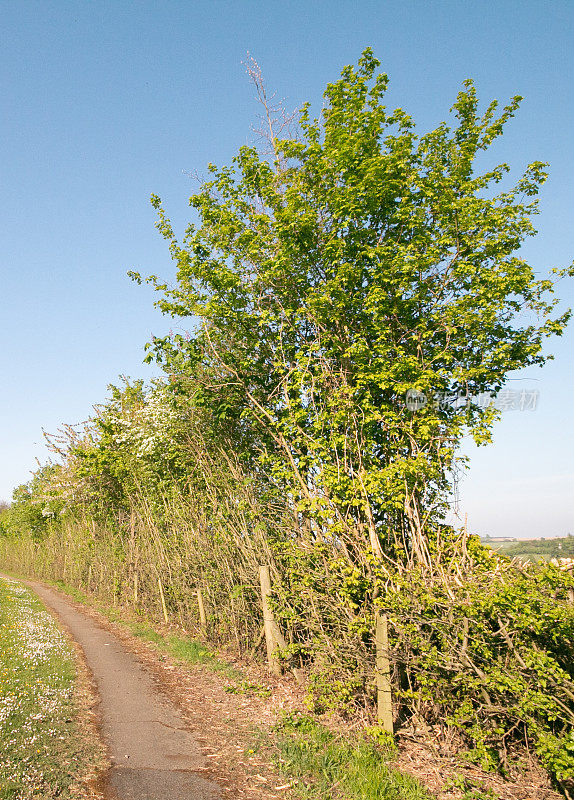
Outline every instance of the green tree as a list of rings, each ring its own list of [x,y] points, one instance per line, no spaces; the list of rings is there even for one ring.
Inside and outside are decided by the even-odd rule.
[[[199,218],[179,242],[157,196],[151,199],[159,214],[158,228],[168,241],[177,267],[177,284],[172,288],[151,277],[161,295],[158,306],[171,316],[200,317],[201,325],[190,341],[155,340],[156,354],[170,372],[188,372],[208,386],[224,417],[230,405],[261,432],[260,446],[278,481],[284,481],[295,508],[321,536],[336,536],[354,556],[368,548],[376,557],[414,560],[431,565],[430,544],[443,517],[458,445],[466,430],[479,442],[487,441],[495,412],[476,403],[477,394],[497,395],[512,370],[544,362],[544,338],[562,332],[570,313],[553,316],[552,280],[539,280],[518,251],[523,240],[535,233],[531,218],[537,213],[537,194],[546,177],[543,162],[532,163],[514,186],[495,193],[510,167],[501,163],[484,172],[476,171],[475,161],[499,135],[520,104],[516,96],[499,114],[494,100],[481,115],[473,82],[466,81],[452,108],[457,122],[418,136],[411,118],[399,108],[389,113],[383,103],[388,81],[370,50],[365,50],[357,68],[345,67],[339,81],[327,86],[322,114],[313,119],[308,104],[300,111],[298,136],[277,137],[269,115],[271,154],[265,157],[252,147],[242,147],[230,167],[209,167],[214,177],[189,199]],[[465,403],[430,403],[415,413],[404,404],[409,388],[429,396],[466,397]],[[264,87],[257,85],[267,108]]]
[[[60,501],[49,490],[50,483],[58,471],[58,466],[51,464],[47,464],[38,468],[29,482],[16,487],[13,493],[12,503],[8,507],[5,503],[0,510],[0,535],[13,536],[29,535],[34,541],[40,541],[45,535],[49,526],[49,520],[58,513],[61,507]]]

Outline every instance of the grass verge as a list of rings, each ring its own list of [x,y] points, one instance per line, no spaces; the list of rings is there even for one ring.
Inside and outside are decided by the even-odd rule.
[[[348,736],[335,734],[310,716],[301,714],[291,714],[285,716],[275,727],[277,755],[277,765],[282,773],[291,779],[293,788],[304,800],[332,800],[339,798],[346,800],[431,800],[431,796],[416,779],[400,772],[390,764],[396,755],[392,742],[381,746],[365,737],[352,739]]]
[[[76,721],[78,712],[74,691],[76,672],[74,653],[66,638],[37,598],[16,581],[0,578],[0,800],[27,800],[31,798],[71,798],[77,778],[87,771],[91,758],[86,738],[82,734]]]

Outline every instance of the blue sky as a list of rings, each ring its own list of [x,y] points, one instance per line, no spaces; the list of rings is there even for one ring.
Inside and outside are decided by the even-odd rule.
[[[204,174],[207,162],[228,163],[242,143],[253,142],[258,109],[242,64],[248,51],[259,60],[268,84],[292,109],[309,100],[319,108],[323,87],[370,45],[392,80],[387,103],[407,109],[423,132],[445,118],[463,79],[473,77],[483,102],[523,94],[523,106],[494,150],[491,159],[509,161],[516,175],[533,159],[549,160],[551,177],[543,190],[537,236],[524,250],[540,274],[574,259],[573,64],[574,3],[531,0],[411,0],[367,2],[252,1],[236,2],[12,2],[4,0],[0,37],[1,124],[0,323],[0,498],[9,499],[14,486],[28,479],[36,459],[45,460],[41,431],[84,420],[119,374],[144,377],[152,374],[142,363],[143,343],[173,326],[154,309],[150,288],[134,286],[125,275],[130,268],[169,276],[173,272],[166,247],[155,230],[149,194],[159,194],[180,231],[188,217],[187,199],[197,186],[190,173]],[[494,445],[475,451],[469,445],[471,468],[460,486],[460,513],[472,529],[493,535],[551,536],[574,532],[572,451],[573,329],[552,345],[555,362],[519,376],[513,387],[538,389],[540,396],[536,411],[508,411],[496,428]],[[559,288],[566,303],[574,303],[572,282]]]

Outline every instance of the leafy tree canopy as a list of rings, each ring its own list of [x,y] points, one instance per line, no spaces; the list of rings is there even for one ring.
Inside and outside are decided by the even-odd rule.
[[[383,102],[389,80],[368,48],[356,67],[346,66],[337,82],[327,86],[322,114],[314,119],[308,104],[301,109],[295,136],[276,135],[271,114],[269,120],[271,153],[265,154],[244,145],[228,168],[209,167],[213,177],[189,200],[200,221],[190,225],[180,243],[158,197],[151,198],[159,214],[158,226],[177,264],[177,284],[172,288],[151,277],[161,295],[158,306],[172,316],[200,318],[202,324],[190,340],[156,339],[151,347],[168,371],[186,374],[202,385],[221,416],[239,413],[261,428],[261,452],[277,451],[276,475],[290,486],[298,508],[315,518],[319,527],[340,536],[350,528],[367,532],[372,551],[379,556],[393,545],[427,559],[424,528],[442,515],[452,478],[456,447],[466,429],[480,442],[488,441],[495,410],[475,402],[479,394],[497,395],[512,370],[544,362],[543,340],[563,331],[570,313],[554,314],[553,281],[539,279],[518,251],[523,241],[535,233],[532,220],[538,209],[536,196],[547,175],[543,162],[532,162],[512,188],[496,191],[509,169],[507,163],[477,172],[475,161],[500,135],[520,103],[516,96],[500,111],[495,100],[481,113],[473,81],[466,81],[452,108],[455,125],[442,124],[426,135],[417,134],[412,119],[401,108],[389,112]],[[408,389],[422,391],[426,397],[465,397],[466,402],[429,403],[415,413],[403,403]],[[270,114],[263,85],[257,87]]]

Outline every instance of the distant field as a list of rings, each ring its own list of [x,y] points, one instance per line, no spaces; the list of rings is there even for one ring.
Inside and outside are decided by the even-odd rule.
[[[511,558],[516,557],[527,561],[549,560],[553,558],[574,558],[574,536],[570,535],[564,538],[521,540],[510,542],[496,542],[486,538],[481,541],[493,549]]]

